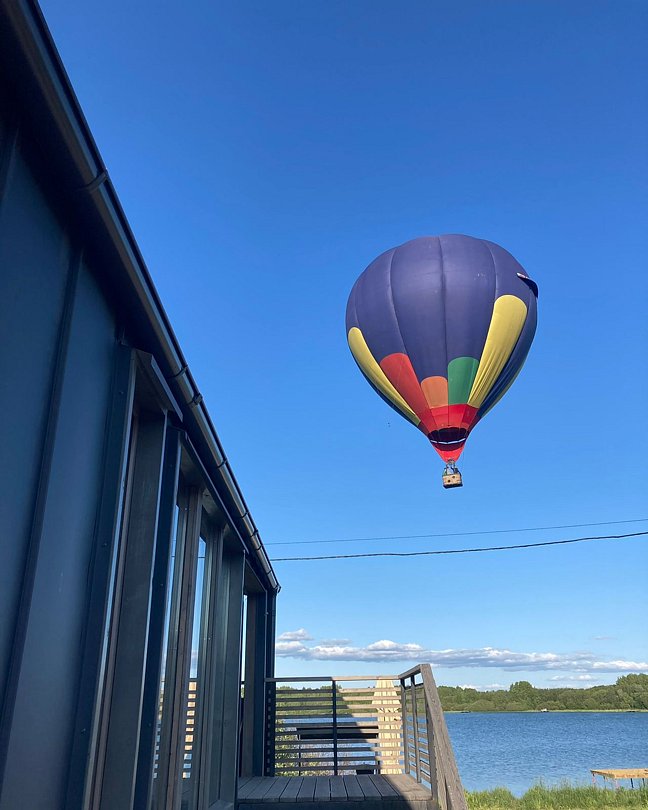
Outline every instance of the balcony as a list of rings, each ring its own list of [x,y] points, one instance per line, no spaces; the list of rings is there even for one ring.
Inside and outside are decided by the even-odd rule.
[[[431,668],[428,664],[422,664],[399,675],[273,678],[265,678],[264,756],[263,775],[250,773],[239,778],[238,803],[240,810],[269,810],[268,804],[289,802],[291,810],[315,810],[315,806],[363,801],[362,810],[466,810],[466,803]]]

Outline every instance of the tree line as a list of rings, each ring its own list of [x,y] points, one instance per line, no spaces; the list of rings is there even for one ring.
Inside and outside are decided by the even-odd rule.
[[[537,688],[527,681],[519,681],[512,684],[509,689],[482,691],[473,688],[438,686],[438,692],[444,711],[460,711],[475,712],[565,710],[583,711],[624,710],[648,710],[648,674],[633,674],[619,677],[615,684],[585,688]],[[292,716],[297,708],[300,715],[305,716],[327,714],[332,697],[331,685],[301,689],[282,687],[277,688],[277,708],[279,716]],[[352,706],[347,704],[345,690],[338,687],[335,696],[339,715],[352,714],[361,702],[357,697],[353,697]],[[372,697],[370,693],[365,697],[366,708],[372,708]],[[304,697],[305,704],[301,705],[299,697]]]
[[[503,689],[483,692],[473,688],[439,686],[438,691],[444,711],[492,712],[503,711],[519,711],[598,710],[648,710],[648,674],[634,674],[620,677],[615,684],[585,688],[537,688],[527,681],[519,681],[512,684],[508,690]]]

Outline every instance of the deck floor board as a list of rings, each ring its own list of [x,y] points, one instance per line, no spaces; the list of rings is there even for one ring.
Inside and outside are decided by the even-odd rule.
[[[288,783],[281,794],[280,799],[281,802],[296,802],[303,778],[301,777],[288,777]]]
[[[362,801],[365,797],[356,775],[349,775],[351,776],[337,777],[343,779],[346,792],[349,801]]]
[[[238,802],[242,810],[258,810],[263,805],[292,802],[296,810],[317,810],[317,806],[325,807],[344,802],[365,802],[370,810],[423,810],[437,806],[429,790],[408,775],[391,775],[360,774],[342,776],[256,777],[240,780]]]
[[[279,801],[289,783],[289,777],[276,777],[273,784],[265,795],[264,800],[268,802],[274,802]]]
[[[310,802],[314,801],[315,787],[316,787],[317,777],[313,776],[304,776],[297,796],[297,802]]]

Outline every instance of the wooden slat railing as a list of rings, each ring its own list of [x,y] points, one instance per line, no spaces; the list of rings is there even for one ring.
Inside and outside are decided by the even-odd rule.
[[[420,783],[429,787],[441,810],[468,810],[431,668],[428,664],[422,664],[400,675],[291,678],[272,678],[266,680],[266,776],[342,775],[368,773],[410,775]]]

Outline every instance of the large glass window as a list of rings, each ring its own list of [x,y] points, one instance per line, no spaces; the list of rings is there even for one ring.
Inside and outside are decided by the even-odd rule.
[[[158,698],[158,708],[153,769],[153,781],[151,795],[151,810],[160,810],[166,806],[168,770],[170,765],[170,751],[172,743],[172,732],[174,697],[177,668],[178,632],[183,574],[183,564],[189,520],[189,498],[186,488],[180,488],[174,516],[174,529],[172,537],[164,621],[162,648],[162,660]]]
[[[198,552],[190,656],[189,680],[185,690],[186,714],[183,749],[182,790],[182,809],[195,807],[197,790],[196,786],[199,770],[201,709],[204,703],[205,683],[204,668],[206,649],[205,641],[207,636],[208,612],[207,602],[209,594],[206,585],[205,573],[207,553],[207,542],[201,533]]]
[[[173,702],[173,678],[174,664],[169,655],[169,640],[171,635],[175,635],[171,619],[178,609],[178,588],[176,580],[181,569],[178,558],[182,555],[183,540],[187,519],[187,501],[181,494],[175,508],[173,533],[171,547],[162,649],[162,665],[160,679],[153,773],[152,808],[164,807],[164,794],[160,779],[165,769],[161,767],[160,752],[167,749],[169,734],[170,718]]]
[[[204,488],[180,482],[167,582],[159,687],[156,695],[158,712],[155,756],[153,764],[150,810],[199,810],[219,800],[234,801],[236,788],[241,691],[240,678],[244,555],[232,538],[226,542],[218,514],[214,517],[204,509]]]
[[[194,810],[198,807],[200,784],[201,741],[208,698],[206,691],[209,644],[210,605],[213,594],[213,564],[216,557],[208,520],[201,506],[201,492],[196,489],[181,489],[176,512],[176,529],[172,547],[163,641],[163,660],[158,697],[159,705],[151,810],[175,809]]]

